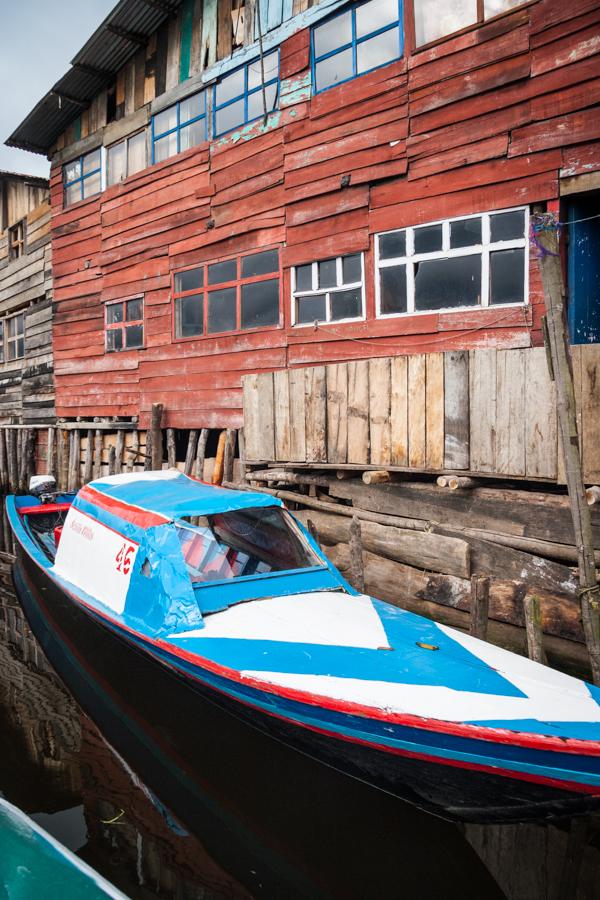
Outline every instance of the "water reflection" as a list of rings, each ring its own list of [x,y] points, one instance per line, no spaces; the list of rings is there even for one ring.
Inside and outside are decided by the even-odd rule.
[[[348,898],[501,897],[500,892],[460,829],[330,770],[249,728],[214,706],[202,702],[169,673],[86,619],[70,604],[37,592],[16,570],[20,596],[39,642],[32,637],[20,608],[5,581],[0,596],[0,723],[7,752],[0,759],[0,791],[29,813],[43,814],[42,824],[132,897],[215,898]]]

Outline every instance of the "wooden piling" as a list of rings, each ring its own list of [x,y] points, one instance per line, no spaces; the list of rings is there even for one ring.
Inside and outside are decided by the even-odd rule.
[[[123,464],[123,457],[125,441],[125,430],[119,429],[116,434],[115,455],[115,474],[119,474],[122,472]]]
[[[547,661],[543,646],[543,635],[540,598],[536,595],[525,595],[523,598],[523,605],[527,642],[528,654],[529,658],[539,663],[546,665]]]
[[[6,449],[6,430],[2,428],[0,431],[0,491],[7,493],[8,491],[8,471]]]
[[[350,523],[349,534],[350,577],[353,587],[363,594],[365,586],[364,573],[363,547],[360,520],[354,515]]]
[[[212,480],[212,484],[221,484],[223,480],[225,447],[227,435],[227,431],[222,431],[219,436],[217,449],[215,457],[215,463],[213,471]]]
[[[93,430],[89,429],[87,431],[87,440],[84,461],[83,483],[86,484],[92,480],[93,474],[93,461],[94,439]]]
[[[192,474],[194,460],[196,455],[197,442],[198,438],[198,431],[192,429],[189,433],[188,442],[184,467],[184,472],[187,476]]]
[[[309,533],[315,542],[319,545],[319,540],[318,533],[317,529],[312,519],[308,518],[306,521],[306,526]]]
[[[233,481],[233,474],[235,453],[236,433],[236,429],[227,429],[224,453],[223,474],[223,479],[229,482]]]
[[[167,441],[167,460],[168,468],[171,469],[176,467],[176,453],[175,432],[173,428],[168,428],[166,433]]]
[[[151,413],[151,428],[152,442],[151,459],[152,471],[162,470],[163,454],[162,435],[161,424],[163,412],[163,404],[157,403],[153,403]]]
[[[14,493],[18,492],[19,484],[17,454],[17,431],[14,429],[7,429],[6,433],[7,443],[7,458],[8,478],[9,492]]]
[[[30,481],[36,470],[36,459],[37,435],[35,429],[29,428],[26,432],[24,451],[24,466],[25,472],[24,485],[24,489],[28,490]]]
[[[116,447],[111,443],[108,447],[108,474],[112,475],[116,474]]]
[[[64,491],[68,489],[69,444],[69,432],[63,428],[59,428],[58,435],[58,485],[60,490]]]
[[[209,429],[203,428],[200,433],[198,441],[195,465],[195,474],[198,479],[203,479],[204,471],[204,464],[207,442],[209,433]]]
[[[100,478],[102,474],[102,430],[96,429],[94,437],[94,453],[93,476],[94,480]]]
[[[136,429],[131,434],[131,446],[126,454],[127,460],[126,467],[126,471],[130,472],[134,471],[135,464],[137,463],[139,451],[139,435]]]
[[[474,575],[471,578],[471,594],[470,627],[469,631],[471,635],[480,639],[485,640],[487,636],[488,621],[489,615],[489,596],[490,580],[488,576]]]
[[[68,491],[77,491],[80,486],[80,432],[78,429],[70,431],[69,454],[68,477]]]

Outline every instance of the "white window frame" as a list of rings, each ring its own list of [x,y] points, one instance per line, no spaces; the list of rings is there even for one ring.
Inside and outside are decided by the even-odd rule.
[[[336,257],[336,287],[318,288],[318,264],[334,257],[329,257],[310,263],[304,263],[292,267],[291,280],[291,302],[292,326],[297,328],[314,327],[314,322],[300,323],[296,321],[296,303],[297,297],[310,297],[326,294],[326,320],[317,320],[319,325],[334,325],[365,320],[365,275],[364,253],[345,253]],[[331,293],[338,293],[360,287],[361,293],[361,316],[339,319],[331,319]],[[360,254],[361,272],[361,281],[347,284],[342,283],[343,273],[343,258]],[[311,279],[312,289],[308,291],[296,291],[296,269],[305,265],[311,265]]]
[[[8,363],[12,363],[25,358],[25,353],[26,319],[25,310],[21,310],[2,319],[3,329],[4,352],[3,357],[3,362]],[[8,325],[10,321],[19,317],[23,316],[23,331],[12,337],[9,334],[9,330]],[[10,357],[9,349],[12,344],[16,348],[22,336],[23,342],[23,354]]]
[[[529,255],[528,251],[529,211],[528,206],[518,206],[488,212],[461,216],[394,229],[376,234],[375,239],[375,279],[376,317],[382,319],[491,308],[497,310],[527,306],[529,302]],[[415,292],[414,263],[423,261],[467,256],[480,255],[482,259],[482,271],[481,302],[477,304],[422,310],[415,310]],[[490,253],[499,250],[524,249],[524,300],[512,303],[490,304]],[[380,269],[399,265],[406,265],[407,308],[406,312],[381,313]],[[524,238],[490,242],[490,219],[496,215],[520,211],[525,212]],[[450,249],[450,226],[452,222],[470,219],[482,219],[482,243],[472,246]],[[414,229],[442,224],[442,250],[428,253],[414,254]],[[406,256],[380,260],[380,237],[404,230],[406,237]]]
[[[148,150],[147,129],[145,128],[133,133],[120,140],[102,148],[103,152],[102,156],[103,160],[103,190],[118,184],[122,184],[132,174],[137,174],[148,167]],[[121,144],[125,144],[125,150],[126,172],[124,179],[110,183],[108,169],[110,151]],[[129,157],[128,153],[129,149],[129,142],[134,138],[139,136],[140,134],[144,134],[144,166],[133,173],[129,173]]]

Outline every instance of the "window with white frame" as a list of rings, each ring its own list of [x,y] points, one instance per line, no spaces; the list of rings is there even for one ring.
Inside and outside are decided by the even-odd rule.
[[[13,361],[24,357],[25,319],[25,313],[19,313],[3,320],[3,327],[1,333],[3,338],[2,345],[2,361]]]
[[[527,242],[528,210],[524,207],[480,215],[468,216],[380,234],[376,237],[376,273],[377,315],[381,317],[471,307],[490,307],[525,303],[527,299]]]
[[[101,149],[99,148],[91,152],[80,156],[63,166],[64,205],[68,206],[74,203],[99,193],[102,189],[101,156]]]
[[[359,253],[324,260],[294,267],[292,273],[293,325],[306,325],[318,322],[326,323],[331,322],[350,321],[364,318],[364,281],[363,256]]]
[[[206,97],[205,92],[201,91],[170,106],[153,116],[152,121],[152,147],[153,163],[157,163],[197,145],[207,140],[206,106]]]
[[[112,185],[124,180],[129,176],[146,168],[146,132],[142,131],[108,148],[106,153],[107,159],[107,185]]]
[[[143,297],[136,297],[125,300],[108,303],[105,308],[105,321],[106,351],[110,352],[142,348],[144,341],[143,305]]]

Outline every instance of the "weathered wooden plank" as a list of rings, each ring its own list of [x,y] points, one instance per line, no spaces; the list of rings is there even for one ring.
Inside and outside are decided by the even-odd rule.
[[[525,475],[525,399],[526,387],[525,354],[532,351],[515,350],[497,351],[496,358],[496,426],[495,471],[509,475]]]
[[[424,354],[419,354],[408,357],[408,438],[409,466],[417,468],[425,468],[426,458],[426,363]]]
[[[408,466],[408,357],[400,356],[391,359],[390,369],[391,391],[390,414],[390,465]]]
[[[288,374],[288,385],[290,405],[289,415],[290,419],[290,460],[295,461],[306,461],[306,415],[305,378],[303,369],[289,369]]]
[[[251,374],[246,376],[242,379],[243,391],[243,409],[244,425],[245,447],[247,459],[260,459],[259,446],[258,419],[259,421],[258,398],[258,374]]]
[[[452,351],[444,354],[444,465],[446,469],[468,469],[470,465],[469,414],[469,356],[468,351]]]
[[[217,0],[205,0],[203,9],[202,24],[202,69],[214,64],[217,57]]]
[[[367,464],[369,461],[369,369],[367,361],[348,362],[348,463]]]
[[[310,462],[327,461],[326,429],[327,424],[326,417],[326,370],[324,366],[319,366],[305,369],[306,415],[306,460]]]
[[[470,397],[470,440],[471,470],[485,472],[494,471],[495,462],[496,428],[496,350],[492,349],[470,350],[469,363]]]
[[[347,462],[348,444],[348,372],[346,364],[335,364],[327,366],[327,462],[332,463],[343,463]]]
[[[288,372],[284,370],[273,372],[274,386],[274,417],[275,439],[275,459],[282,461],[290,460],[290,443],[291,439],[290,426],[290,404]]]
[[[541,477],[556,478],[558,473],[557,464],[557,443],[558,439],[557,424],[556,395],[555,386],[549,375],[545,348],[533,348],[525,351],[525,369],[526,399],[524,416],[525,428],[525,449],[526,475],[532,477]]]
[[[432,353],[426,355],[426,467],[432,469],[442,469],[444,464],[444,353]]]
[[[390,404],[391,400],[390,367],[389,357],[369,360],[369,423],[370,445],[370,463],[376,465],[391,465],[391,458]]]
[[[581,431],[583,450],[583,463],[584,481],[598,483],[600,479],[600,345],[589,344],[580,346],[581,364]]]

